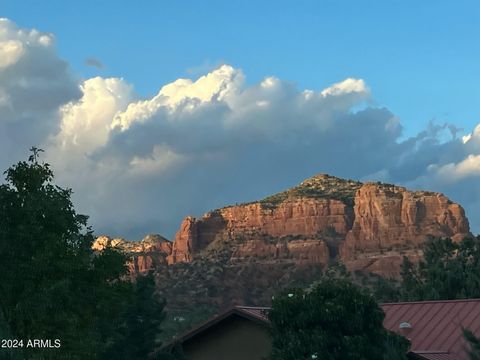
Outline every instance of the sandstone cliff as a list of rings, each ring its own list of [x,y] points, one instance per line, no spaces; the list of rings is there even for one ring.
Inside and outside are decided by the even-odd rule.
[[[328,229],[332,229],[345,236],[347,232],[352,217],[348,215],[348,208],[338,200],[295,199],[285,201],[275,208],[265,208],[259,203],[221,209],[207,214],[201,219],[196,219],[189,217],[184,220],[179,231],[175,237],[172,255],[169,259],[169,263],[181,261],[189,261],[198,253],[213,248],[220,243],[230,243],[235,249],[234,258],[241,258],[252,256],[274,259],[289,256],[300,259],[307,257],[319,263],[328,263],[328,250],[324,241],[318,241],[320,233]]]
[[[192,261],[195,257],[226,243],[232,248],[231,260],[236,261],[253,257],[266,261],[289,259],[295,262],[326,264],[337,259],[345,263],[350,270],[365,270],[396,277],[403,254],[415,258],[421,256],[420,245],[428,236],[449,237],[458,240],[470,234],[468,221],[461,206],[452,202],[442,194],[424,191],[411,192],[402,187],[378,183],[361,183],[321,174],[308,179],[296,187],[257,202],[219,209],[208,213],[199,219],[188,217],[184,220],[174,240],[171,255],[167,258],[169,264]]]
[[[390,185],[365,184],[357,192],[355,198],[354,215],[355,219],[352,227],[340,247],[340,258],[351,270],[364,269],[390,276],[396,276],[404,254],[414,260],[420,257],[421,253],[418,249],[428,236],[441,237],[450,237],[455,240],[460,240],[470,235],[468,222],[463,209],[460,205],[453,203],[443,194],[423,191],[411,192],[402,187]]]
[[[251,261],[273,264],[315,265],[323,267],[340,260],[352,271],[368,271],[391,277],[398,276],[399,266],[404,254],[415,260],[422,256],[420,245],[428,236],[449,237],[458,240],[470,235],[468,221],[461,206],[452,202],[442,194],[424,191],[409,191],[402,187],[378,183],[362,183],[321,174],[304,181],[296,187],[256,202],[222,208],[208,213],[201,218],[188,217],[184,219],[172,243],[159,236],[149,236],[137,244],[120,239],[98,238],[93,247],[99,251],[106,246],[116,247],[134,255],[130,267],[136,272],[144,272],[166,264],[192,263],[196,259],[220,256],[225,258],[226,264],[233,265]]]

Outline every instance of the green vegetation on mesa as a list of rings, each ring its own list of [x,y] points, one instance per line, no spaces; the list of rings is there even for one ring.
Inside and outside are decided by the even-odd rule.
[[[299,198],[327,199],[338,200],[351,207],[355,206],[354,205],[355,192],[365,183],[349,179],[344,179],[326,174],[319,174],[305,180],[297,186],[276,194],[267,197],[259,201],[262,207],[267,208],[275,208],[280,204],[286,201]],[[388,183],[376,182],[375,184],[382,187],[384,191],[388,192],[393,196],[401,197],[400,190],[404,188]],[[431,192],[423,191],[412,192],[414,197],[431,194]],[[247,205],[258,202],[249,202],[241,205]]]
[[[29,160],[20,162],[5,171],[6,183],[0,186],[0,285],[0,334],[2,338],[21,339],[60,339],[61,347],[57,349],[23,347],[8,352],[1,348],[1,359],[110,359],[112,352],[119,354],[116,359],[144,358],[154,350],[156,331],[162,318],[163,303],[155,296],[151,278],[147,277],[133,284],[127,278],[126,258],[122,253],[108,249],[99,254],[92,253],[91,246],[94,239],[91,229],[87,225],[87,217],[76,213],[70,198],[73,191],[53,185],[54,175],[48,164],[38,162],[39,149],[33,148]],[[147,305],[155,310],[155,314],[144,312]],[[137,330],[139,326],[147,330],[140,337]],[[135,353],[137,357],[124,357]]]
[[[357,181],[338,178],[327,174],[319,174],[317,175],[305,180],[297,186],[276,194],[267,197],[257,202],[265,208],[274,208],[283,202],[292,199],[301,198],[328,199],[340,200],[341,201],[348,205],[353,206],[355,193],[362,185],[362,183]],[[251,203],[245,203],[244,206]]]
[[[349,179],[344,179],[326,174],[319,174],[305,180],[297,186],[267,197],[260,200],[231,205],[211,211],[215,212],[235,206],[242,206],[259,203],[265,209],[274,209],[284,202],[290,200],[294,200],[300,198],[325,199],[339,200],[349,207],[353,207],[355,198],[356,191],[365,184],[374,184],[378,186],[387,194],[393,197],[402,198],[402,192],[406,190],[404,187],[378,181],[364,183]],[[431,195],[436,194],[433,192],[421,190],[419,191],[410,191],[409,193],[415,198],[420,198],[427,195]],[[452,201],[448,200],[449,204]]]

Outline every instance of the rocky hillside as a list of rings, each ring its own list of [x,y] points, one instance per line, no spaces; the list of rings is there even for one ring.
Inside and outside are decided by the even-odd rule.
[[[278,288],[307,284],[315,279],[325,268],[341,261],[353,273],[373,273],[388,277],[397,277],[404,254],[415,260],[421,256],[420,244],[429,236],[461,238],[470,235],[468,221],[461,206],[452,202],[442,194],[424,191],[409,191],[402,187],[378,183],[362,183],[322,174],[306,180],[296,187],[256,202],[227,207],[209,212],[200,218],[185,217],[172,243],[159,235],[150,235],[140,242],[129,242],[122,239],[98,238],[93,247],[99,251],[108,246],[116,247],[132,255],[130,266],[133,274],[155,269],[159,289],[171,303],[183,309],[189,304],[224,307],[235,303],[265,305]]]
[[[159,267],[167,265],[166,258],[172,253],[172,242],[161,236],[156,234],[154,235],[148,235],[139,242],[128,241],[121,238],[112,239],[107,236],[101,236],[97,238],[92,247],[95,251],[101,251],[107,247],[118,249],[131,256],[128,264],[130,272],[133,276],[138,273],[142,273],[151,269],[158,269]]]
[[[172,252],[166,259],[168,263],[189,262],[206,252],[219,247],[231,247],[231,262],[238,262],[254,257],[263,261],[275,261],[286,259],[299,263],[317,263],[325,265],[339,259],[351,270],[367,270],[394,277],[398,272],[398,266],[392,266],[400,263],[402,255],[419,256],[418,248],[427,236],[449,237],[460,239],[469,234],[469,224],[461,206],[452,202],[442,194],[424,191],[411,192],[402,187],[378,183],[361,183],[322,174],[306,180],[296,187],[257,202],[227,207],[209,212],[199,219],[191,217],[185,218],[173,242]]]

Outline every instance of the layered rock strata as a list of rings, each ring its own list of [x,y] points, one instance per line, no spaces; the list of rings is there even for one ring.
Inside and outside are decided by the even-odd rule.
[[[172,264],[189,262],[208,253],[213,254],[221,249],[229,248],[228,255],[231,263],[252,259],[265,262],[292,262],[296,264],[320,264],[324,266],[339,259],[351,270],[370,271],[389,276],[397,276],[402,256],[406,255],[414,259],[421,257],[420,245],[428,236],[449,237],[458,240],[470,235],[469,224],[462,207],[454,203],[442,194],[424,191],[409,191],[402,187],[378,183],[361,183],[322,174],[306,180],[296,187],[253,203],[227,207],[209,212],[201,218],[188,217],[184,219],[172,244],[163,239],[147,250],[140,253],[159,253],[157,258],[150,255],[142,260],[136,260],[135,268],[144,270],[158,263]]]

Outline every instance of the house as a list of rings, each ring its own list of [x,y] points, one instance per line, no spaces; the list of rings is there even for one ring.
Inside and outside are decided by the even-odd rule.
[[[262,360],[270,353],[271,347],[271,342],[268,328],[269,323],[265,313],[269,308],[251,307],[244,307],[236,306],[225,312],[224,313],[212,318],[203,324],[184,334],[175,340],[171,345],[181,344],[184,354],[188,360],[247,360]]]
[[[468,356],[465,350],[468,346],[463,337],[462,328],[468,328],[480,337],[480,299],[467,300],[408,302],[380,304],[385,313],[384,327],[408,338],[411,342],[411,348],[408,357],[412,360],[468,360]],[[269,323],[266,313],[269,308],[256,307],[236,306],[220,315],[212,318],[200,326],[175,339],[169,346],[181,344],[187,360],[221,360],[225,359],[234,360],[240,359],[259,360],[263,359],[269,354],[271,347],[271,341],[269,335]]]

